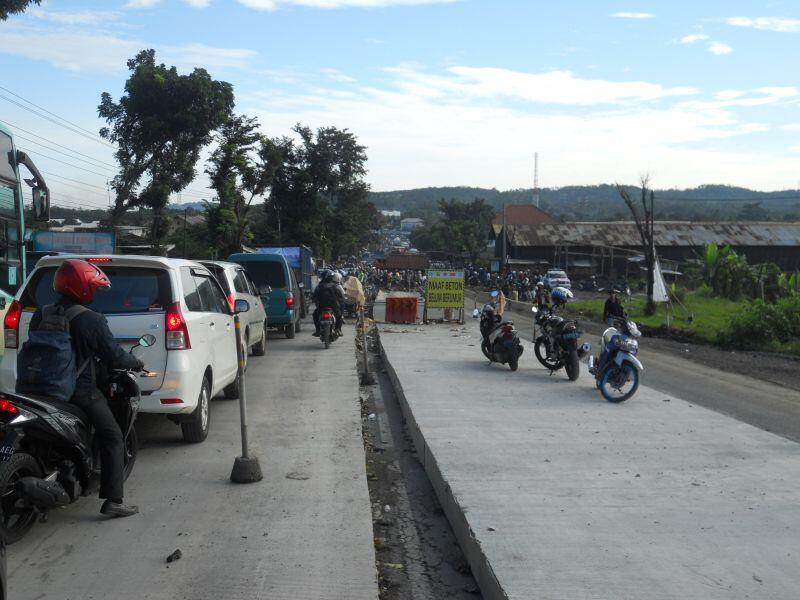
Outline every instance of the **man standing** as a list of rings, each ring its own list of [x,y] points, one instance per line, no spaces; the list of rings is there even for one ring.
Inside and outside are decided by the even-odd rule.
[[[604,306],[603,319],[609,326],[613,326],[615,319],[622,319],[625,315],[624,309],[618,297],[618,290],[612,288],[609,293],[609,297],[606,301]]]

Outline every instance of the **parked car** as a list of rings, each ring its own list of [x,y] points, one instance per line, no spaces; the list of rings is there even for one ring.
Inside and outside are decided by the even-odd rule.
[[[301,330],[301,312],[299,308],[302,297],[302,284],[298,283],[294,274],[284,256],[279,254],[237,253],[228,257],[228,261],[241,265],[255,284],[266,308],[267,320],[267,327],[284,331],[287,338],[294,338],[296,333]]]
[[[161,413],[180,425],[186,442],[201,442],[207,437],[210,425],[209,400],[220,392],[231,398],[238,396],[237,363],[234,322],[232,311],[220,285],[208,269],[193,261],[146,256],[107,256],[92,258],[73,255],[60,255],[42,258],[11,304],[4,320],[5,351],[0,368],[0,389],[14,392],[16,380],[17,351],[27,339],[29,323],[36,309],[58,299],[53,287],[53,277],[59,265],[68,258],[83,258],[98,265],[111,280],[111,289],[98,290],[90,307],[105,315],[112,333],[124,349],[130,348],[144,332],[153,334],[157,340],[144,357],[146,369],[152,373],[142,374],[139,383],[142,393],[140,412]]]
[[[244,351],[245,360],[250,349],[254,356],[262,356],[266,353],[267,333],[266,312],[255,285],[249,277],[243,267],[235,263],[219,261],[198,261],[215,275],[223,290],[230,306],[233,307],[236,300],[246,300],[250,308],[248,312],[240,314],[245,353]]]
[[[571,289],[571,282],[566,273],[560,270],[549,270],[543,278],[543,284],[547,289],[551,290],[557,287],[563,287],[567,289]]]

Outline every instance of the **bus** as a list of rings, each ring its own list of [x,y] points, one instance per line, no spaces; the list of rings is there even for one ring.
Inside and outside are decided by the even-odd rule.
[[[31,187],[33,200],[32,213],[34,221],[49,222],[50,202],[50,194],[43,177],[28,155],[24,152],[16,149],[12,132],[0,122],[0,311],[4,311],[26,276],[25,218],[22,182]],[[23,180],[20,175],[20,169],[23,165],[32,177]]]

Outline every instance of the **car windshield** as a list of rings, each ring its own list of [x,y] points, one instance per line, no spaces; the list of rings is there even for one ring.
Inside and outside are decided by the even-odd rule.
[[[220,284],[224,291],[226,295],[231,294],[231,290],[225,273],[225,269],[219,265],[212,263],[205,262],[201,262],[201,264],[209,269],[214,275],[217,280]]]
[[[287,285],[283,267],[280,262],[274,261],[248,261],[241,263],[254,283],[259,287],[267,285],[274,289],[277,288],[285,288]]]
[[[97,290],[93,301],[88,307],[104,314],[118,314],[163,311],[170,302],[171,290],[168,272],[163,269],[103,265],[101,268],[111,281],[111,288]],[[52,288],[56,266],[36,270],[21,299],[22,304],[27,308],[35,308],[54,303],[60,295]]]

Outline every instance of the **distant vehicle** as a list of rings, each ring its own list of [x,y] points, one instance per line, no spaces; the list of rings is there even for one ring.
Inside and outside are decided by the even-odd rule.
[[[268,328],[281,329],[290,340],[301,330],[301,312],[298,307],[302,297],[303,285],[297,282],[296,278],[285,257],[279,254],[249,253],[237,253],[228,257],[228,261],[241,265],[255,284],[259,294],[266,308]]]
[[[151,333],[157,340],[143,357],[146,369],[153,373],[139,379],[142,396],[139,412],[160,413],[181,425],[184,441],[201,442],[207,437],[210,425],[209,399],[220,393],[231,399],[238,396],[236,343],[232,310],[219,283],[207,268],[194,261],[147,256],[127,256],[111,255],[89,258],[73,254],[42,257],[33,272],[10,306],[4,320],[5,351],[0,368],[0,390],[15,392],[18,350],[27,339],[30,320],[38,307],[53,303],[58,297],[52,286],[55,271],[67,258],[83,258],[98,265],[111,280],[111,289],[98,291],[90,307],[105,315],[116,340],[126,349],[137,342],[143,332]]]
[[[547,289],[552,290],[557,287],[563,287],[567,289],[571,289],[571,281],[565,272],[561,270],[549,270],[542,280],[544,285]]]
[[[242,332],[245,351],[243,355],[247,361],[248,351],[252,350],[254,356],[262,356],[266,353],[267,333],[266,312],[256,286],[251,280],[242,266],[234,263],[219,261],[198,261],[212,272],[216,277],[226,295],[229,305],[233,308],[236,300],[247,300],[249,307],[249,312],[241,314]]]
[[[303,284],[303,301],[300,305],[301,311],[301,318],[307,317],[308,297],[313,289],[313,284],[312,277],[314,273],[314,263],[311,249],[303,245],[299,246],[285,247],[260,247],[256,249],[256,253],[275,254],[279,254],[285,257],[289,265],[294,272],[295,278],[298,282]]]

